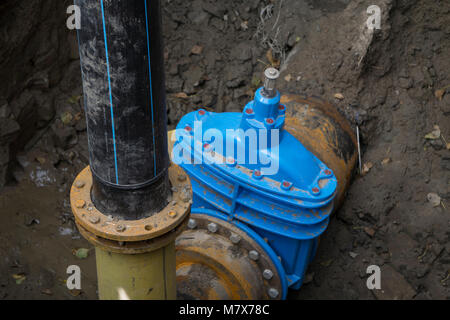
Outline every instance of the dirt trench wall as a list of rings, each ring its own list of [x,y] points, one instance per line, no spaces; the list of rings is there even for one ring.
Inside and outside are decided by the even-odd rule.
[[[46,128],[55,115],[54,97],[59,88],[65,73],[69,70],[68,66],[70,62],[79,59],[76,44],[76,34],[68,30],[65,23],[66,15],[66,9],[72,1],[38,0],[22,0],[18,1],[6,0],[0,4],[0,172],[0,187],[6,183],[8,165],[10,161],[18,151],[23,149],[30,140],[41,130]]]

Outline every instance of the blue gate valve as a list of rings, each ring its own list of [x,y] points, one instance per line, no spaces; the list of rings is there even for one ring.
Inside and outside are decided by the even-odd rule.
[[[284,277],[281,298],[286,298],[288,288],[299,289],[303,282],[307,268],[315,255],[321,234],[326,230],[333,209],[337,188],[337,180],[333,172],[320,160],[303,146],[294,136],[284,129],[286,113],[286,107],[280,103],[281,96],[275,86],[280,71],[270,67],[265,73],[265,85],[256,91],[254,99],[245,106],[242,113],[212,113],[203,109],[190,113],[183,117],[177,127],[172,156],[173,162],[180,165],[190,177],[193,193],[192,213],[225,216],[229,223],[237,222],[237,226],[242,225],[251,230],[250,236],[270,247],[268,254],[277,266],[277,272]]]

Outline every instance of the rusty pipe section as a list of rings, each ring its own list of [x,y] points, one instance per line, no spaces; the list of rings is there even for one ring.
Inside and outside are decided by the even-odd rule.
[[[358,159],[357,145],[357,141],[355,133],[348,121],[340,114],[336,107],[325,101],[317,97],[308,97],[297,94],[288,94],[282,96],[281,101],[287,108],[285,129],[298,139],[304,146],[328,166],[332,169],[338,181],[335,209],[339,208],[342,204],[354,173]]]
[[[93,202],[97,208],[114,216],[132,220],[156,213],[166,206],[170,190],[167,171],[169,162],[167,148],[166,103],[164,77],[163,48],[161,26],[160,1],[140,0],[133,1],[125,0],[108,1],[102,0],[74,0],[81,10],[81,28],[78,32],[79,46],[87,124],[91,170],[94,178],[92,193]]]

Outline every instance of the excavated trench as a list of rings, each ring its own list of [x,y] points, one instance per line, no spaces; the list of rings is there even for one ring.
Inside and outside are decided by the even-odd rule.
[[[201,107],[214,111],[240,111],[260,84],[264,68],[269,65],[279,66],[283,72],[279,86],[283,92],[318,96],[331,102],[361,133],[363,174],[355,177],[342,208],[335,214],[321,243],[315,260],[308,270],[305,283],[300,292],[290,292],[291,299],[448,299],[450,273],[449,221],[450,193],[450,89],[450,5],[449,1],[403,0],[380,0],[381,29],[373,32],[366,29],[367,9],[374,1],[284,0],[217,1],[197,0],[189,2],[163,0],[167,98],[169,128],[173,128],[185,113]],[[0,7],[0,299],[93,299],[97,298],[95,262],[92,247],[81,238],[73,222],[68,197],[72,180],[88,163],[86,130],[76,34],[66,28],[66,9],[72,2],[55,0],[17,1],[6,0]],[[66,268],[74,263],[82,268],[82,291],[70,291],[65,287]],[[371,265],[380,265],[383,277],[383,291],[369,291],[366,286],[367,268]]]

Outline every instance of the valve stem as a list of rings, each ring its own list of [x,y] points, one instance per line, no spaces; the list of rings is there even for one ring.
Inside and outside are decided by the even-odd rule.
[[[265,69],[265,76],[264,89],[263,91],[267,97],[271,98],[276,96],[276,81],[279,77],[280,76],[280,72],[276,69],[272,67]]]

